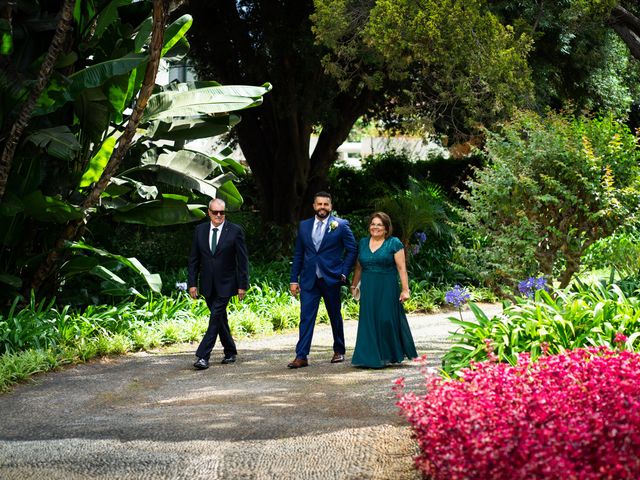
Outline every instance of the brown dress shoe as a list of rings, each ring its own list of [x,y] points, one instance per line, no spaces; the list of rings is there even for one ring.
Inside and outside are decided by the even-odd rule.
[[[331,363],[340,363],[344,361],[345,359],[344,354],[336,353],[335,352],[331,360]]]
[[[308,366],[308,361],[309,360],[305,359],[296,358],[296,359],[288,364],[288,368],[295,369]]]

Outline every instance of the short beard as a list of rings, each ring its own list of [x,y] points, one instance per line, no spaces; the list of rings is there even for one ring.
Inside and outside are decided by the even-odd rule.
[[[327,218],[329,216],[329,212],[323,213],[325,212],[321,213],[322,211],[323,210],[319,210],[315,212],[316,216],[320,218]]]

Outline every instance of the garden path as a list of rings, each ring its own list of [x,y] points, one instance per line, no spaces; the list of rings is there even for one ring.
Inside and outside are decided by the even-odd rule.
[[[398,415],[391,387],[394,379],[403,375],[410,386],[420,383],[419,366],[411,362],[381,370],[354,369],[349,363],[329,364],[332,340],[329,326],[317,325],[308,368],[289,370],[285,365],[292,359],[297,332],[238,341],[238,363],[226,366],[215,363],[206,371],[192,370],[194,345],[184,344],[156,351],[106,358],[40,376],[0,397],[0,478],[4,480],[49,479],[284,479],[419,479],[412,467],[412,457],[417,451],[406,422]],[[448,345],[449,313],[408,316],[419,354],[426,354],[430,365],[437,366]],[[345,322],[346,344],[353,346],[358,322]],[[486,314],[498,313],[500,305],[483,305]],[[221,356],[218,345],[213,353]],[[464,317],[473,318],[467,310]]]

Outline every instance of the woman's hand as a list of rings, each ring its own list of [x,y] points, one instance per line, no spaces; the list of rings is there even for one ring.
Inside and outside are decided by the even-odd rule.
[[[401,303],[403,303],[410,298],[410,291],[407,289],[401,291],[399,299]]]

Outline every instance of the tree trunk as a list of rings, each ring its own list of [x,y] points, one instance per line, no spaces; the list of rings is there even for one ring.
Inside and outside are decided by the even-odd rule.
[[[324,126],[312,155],[309,152],[310,138],[313,128],[312,122],[293,113],[281,119],[276,114],[272,99],[267,96],[262,107],[243,114],[243,119],[236,128],[242,150],[256,180],[261,200],[260,207],[262,218],[284,226],[294,224],[300,219],[312,214],[313,195],[320,190],[331,190],[327,182],[328,171],[335,160],[337,148],[345,141],[355,121],[366,112],[373,100],[373,92],[364,89],[355,99],[350,93],[343,93],[334,100],[336,111],[340,112],[339,120],[329,125]]]
[[[609,19],[608,22],[611,27],[625,43],[629,49],[631,54],[637,59],[640,60],[640,19],[619,5],[617,5],[613,10]]]
[[[142,86],[135,106],[123,133],[119,139],[117,147],[112,154],[99,180],[82,203],[83,218],[68,223],[52,249],[33,276],[30,287],[37,292],[43,284],[54,272],[62,255],[66,242],[76,239],[89,217],[89,209],[97,205],[100,197],[108,185],[111,178],[115,174],[131,143],[149,98],[153,92],[163,44],[163,37],[168,5],[168,0],[153,0],[153,26],[150,49],[150,56]]]
[[[63,49],[64,42],[73,22],[73,10],[76,0],[65,0],[53,39],[42,64],[35,84],[27,100],[24,104],[16,120],[6,141],[4,149],[0,158],[0,201],[3,198],[16,149],[23,133],[28,124],[38,99],[48,84],[56,62]]]
[[[581,254],[579,253],[573,255],[569,254],[565,254],[566,264],[565,268],[561,274],[559,278],[559,288],[562,289],[568,286],[574,274],[578,272],[580,268],[581,262]]]

